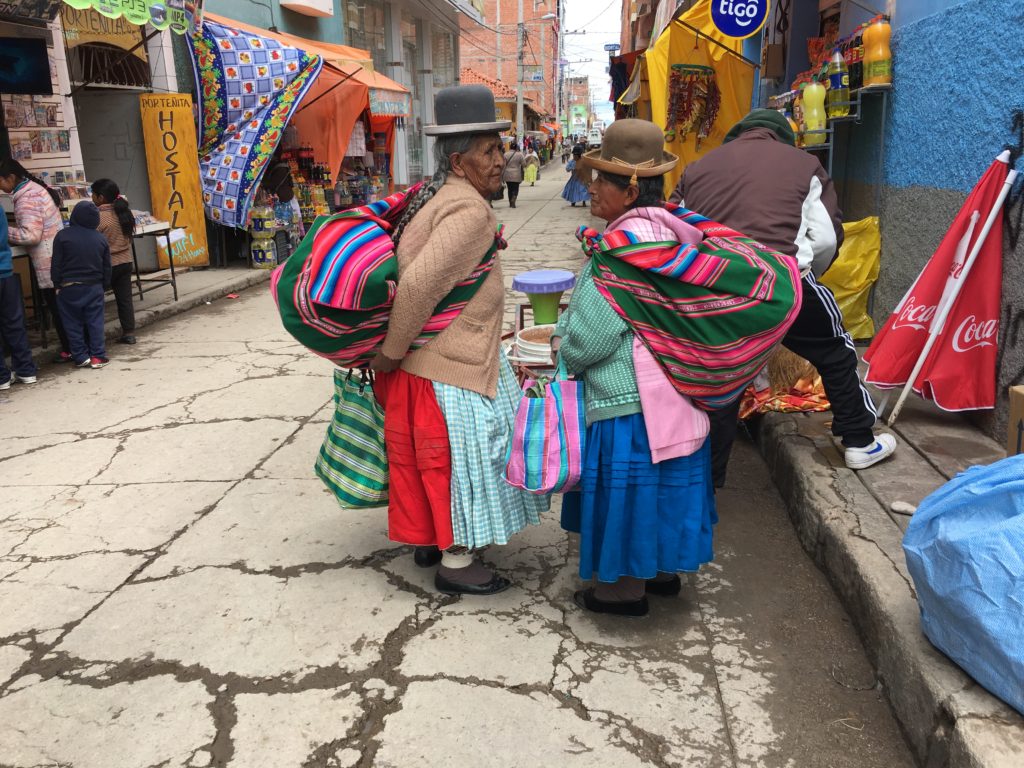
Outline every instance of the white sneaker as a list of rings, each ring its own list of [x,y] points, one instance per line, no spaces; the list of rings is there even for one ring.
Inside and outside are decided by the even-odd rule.
[[[2,391],[10,389],[12,383],[12,379],[8,379],[8,380],[4,382],[0,382],[0,391]]]
[[[863,447],[848,447],[845,451],[845,461],[848,468],[855,470],[861,470],[869,467],[892,455],[896,449],[897,442],[894,436],[888,433],[879,433],[870,445]]]
[[[25,384],[33,384],[37,383],[37,378],[35,375],[27,376],[22,376],[16,373],[12,373],[12,381],[15,382]]]

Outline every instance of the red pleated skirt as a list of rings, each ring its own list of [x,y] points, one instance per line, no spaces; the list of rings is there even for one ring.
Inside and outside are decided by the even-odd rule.
[[[430,380],[399,370],[375,376],[374,394],[384,410],[384,433],[389,472],[388,536],[393,541],[420,546],[435,545],[442,549],[451,548],[453,541],[451,510],[451,457],[447,426]]]

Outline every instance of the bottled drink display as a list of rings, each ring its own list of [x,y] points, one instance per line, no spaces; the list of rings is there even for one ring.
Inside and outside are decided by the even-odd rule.
[[[888,84],[892,83],[892,57],[889,45],[891,36],[891,26],[885,19],[880,19],[867,27],[863,33],[864,51],[864,58],[863,62],[864,70],[863,82],[865,86]]]
[[[251,263],[254,268],[271,269],[277,265],[276,245],[273,238],[276,230],[276,216],[273,208],[264,202],[258,204],[252,209],[250,229],[251,235],[250,251]]]
[[[827,137],[825,131],[826,124],[825,99],[825,87],[815,80],[805,85],[802,96],[804,127],[804,143],[808,146],[824,144]]]
[[[829,82],[829,87],[827,95],[827,114],[829,118],[845,117],[849,115],[850,110],[849,105],[850,98],[849,75],[845,59],[840,51],[836,49],[829,63],[827,71]]]

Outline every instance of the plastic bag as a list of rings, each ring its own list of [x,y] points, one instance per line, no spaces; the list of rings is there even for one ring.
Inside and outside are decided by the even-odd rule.
[[[925,499],[912,517],[903,544],[907,565],[916,587],[922,618],[922,627],[929,640],[989,691],[1024,714],[1024,611],[1020,610],[1024,602],[1024,455],[1015,456],[985,467],[971,467]]]
[[[838,257],[819,280],[832,291],[842,312],[845,327],[854,338],[864,339],[873,337],[875,331],[872,319],[868,313],[868,301],[871,288],[879,276],[880,262],[880,234],[878,217],[869,217],[855,222],[843,223],[845,238]]]
[[[342,508],[359,509],[386,506],[388,502],[389,473],[384,440],[384,419],[382,407],[375,400],[370,373],[365,370],[358,375],[351,371],[336,369],[334,373],[335,391],[335,414],[328,428],[313,470],[329,488]]]

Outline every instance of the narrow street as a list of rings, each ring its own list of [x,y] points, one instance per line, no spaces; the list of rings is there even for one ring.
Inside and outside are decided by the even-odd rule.
[[[332,410],[331,366],[293,343],[281,329],[270,293],[262,286],[140,330],[138,346],[112,349],[112,364],[100,371],[44,366],[36,386],[14,385],[0,399],[0,767],[144,768],[150,766],[453,768],[572,766],[715,768],[901,768],[914,765],[857,636],[824,576],[803,553],[764,463],[748,440],[736,444],[728,488],[720,493],[715,562],[686,580],[680,598],[653,598],[651,615],[638,621],[582,614],[571,598],[579,583],[573,539],[559,529],[557,508],[508,546],[489,550],[485,559],[515,581],[513,589],[491,598],[451,598],[434,592],[431,571],[415,568],[409,549],[387,540],[385,511],[342,511],[311,470]],[[557,161],[546,167],[536,187],[524,187],[515,211],[504,200],[493,204],[511,243],[503,258],[507,285],[524,268],[579,266],[576,226],[601,223],[558,198],[566,173]]]

